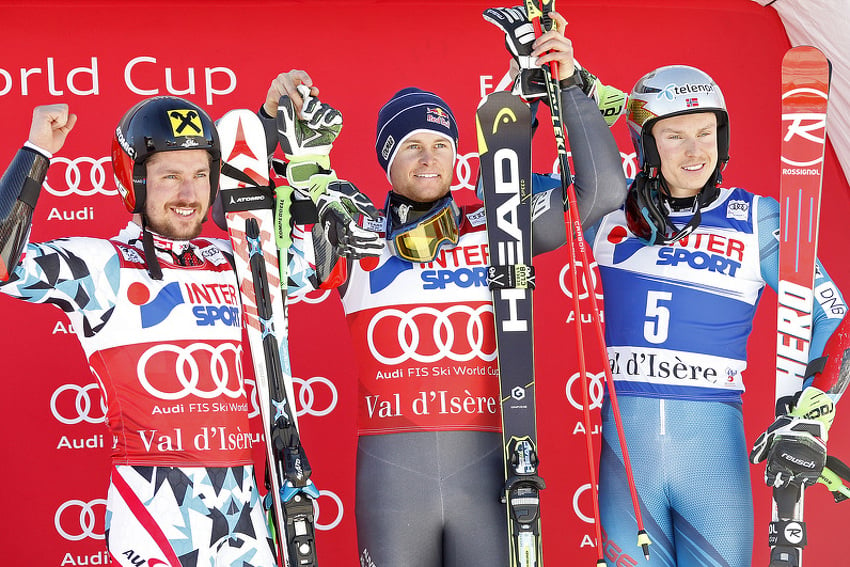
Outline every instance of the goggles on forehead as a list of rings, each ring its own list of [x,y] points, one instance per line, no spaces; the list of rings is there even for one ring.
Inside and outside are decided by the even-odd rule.
[[[387,202],[385,210],[387,215],[387,231],[386,236],[388,249],[396,256],[412,262],[425,263],[434,261],[441,247],[447,244],[457,244],[459,237],[460,211],[450,194],[438,201],[430,211],[423,216],[415,220],[396,227],[389,196]]]

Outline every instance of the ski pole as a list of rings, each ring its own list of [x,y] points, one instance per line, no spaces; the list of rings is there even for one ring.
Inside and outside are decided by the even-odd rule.
[[[850,487],[844,481],[850,481],[850,468],[836,457],[827,456],[826,464],[817,482],[825,485],[832,494],[836,503],[850,499]]]
[[[578,211],[575,192],[570,181],[571,174],[567,159],[566,144],[559,94],[556,89],[561,79],[557,62],[549,62],[549,68],[543,67],[544,77],[557,147],[565,209],[565,221],[570,228],[567,235],[570,240],[570,256],[573,268],[571,276],[577,324],[577,337],[580,370],[583,386],[583,397],[587,389],[587,376],[584,361],[581,325],[581,312],[576,273],[575,247],[578,247],[586,271],[590,269],[580,218],[573,218],[573,211]],[[591,278],[583,277],[591,299],[592,316],[603,363],[614,418],[622,453],[638,530],[637,542],[648,561],[651,541],[645,529],[640,508],[614,384],[601,324],[600,312]],[[554,0],[525,0],[526,11],[530,20],[539,20],[541,28],[553,29],[555,24],[547,14],[554,10]],[[590,464],[595,517],[597,524],[597,541],[601,541],[600,521],[598,507],[598,495],[591,459]],[[598,565],[605,565],[598,545]],[[588,445],[589,455],[592,459],[592,445]],[[590,412],[585,398],[585,412]]]

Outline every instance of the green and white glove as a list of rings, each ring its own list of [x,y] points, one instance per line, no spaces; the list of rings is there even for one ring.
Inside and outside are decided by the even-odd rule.
[[[835,409],[834,403],[825,393],[816,388],[810,386],[803,391],[793,410],[789,414],[780,416],[756,441],[750,455],[750,461],[754,464],[766,460],[765,483],[776,488],[783,488],[793,484],[813,485],[817,482],[826,461],[827,454],[826,445],[829,430],[833,421]]]
[[[624,92],[612,86],[603,84],[597,77],[586,69],[582,67],[576,62],[576,67],[582,79],[583,84],[582,89],[585,94],[595,100],[602,115],[609,127],[613,125],[625,112],[628,95]]]
[[[286,95],[280,97],[276,119],[279,143],[288,162],[287,177],[292,185],[292,178],[297,183],[304,184],[313,174],[330,169],[328,157],[333,144],[343,127],[343,117],[339,111],[311,96],[309,87],[300,84],[297,89],[304,99],[300,116],[296,116],[294,102]]]

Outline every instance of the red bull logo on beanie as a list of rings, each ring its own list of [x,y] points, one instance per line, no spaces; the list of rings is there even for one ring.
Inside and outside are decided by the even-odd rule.
[[[448,129],[451,127],[450,116],[445,110],[439,107],[430,108],[426,107],[426,120],[429,122],[438,124]]]

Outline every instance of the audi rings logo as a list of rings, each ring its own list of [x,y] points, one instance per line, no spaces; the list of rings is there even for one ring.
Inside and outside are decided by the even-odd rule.
[[[369,324],[367,331],[367,342],[373,356],[382,364],[393,365],[410,360],[422,363],[429,363],[448,358],[457,362],[467,361],[477,358],[487,361],[495,360],[496,353],[492,305],[486,304],[475,308],[465,305],[454,305],[442,310],[427,306],[416,307],[407,312],[396,309],[387,309],[376,314]],[[465,330],[465,337],[456,335],[456,330]]]
[[[332,381],[324,377],[317,376],[304,380],[297,377],[293,377],[294,384],[298,385],[297,395],[299,403],[296,413],[299,417],[305,415],[311,415],[319,417],[330,414],[336,407],[338,402],[338,393],[336,388]],[[313,389],[317,385],[321,385],[321,389]]]
[[[589,483],[581,486],[574,493],[572,501],[573,511],[580,520],[586,523],[592,524],[596,522],[593,517],[582,512],[579,502],[581,500],[581,496],[586,492],[590,490],[591,486]]]
[[[605,372],[597,374],[587,374],[588,380],[588,387],[589,409],[592,410],[601,408],[604,394],[604,382]],[[581,387],[581,374],[577,372],[570,377],[567,381],[565,389],[567,398],[570,404],[575,408],[579,410],[583,410],[584,406],[582,402],[583,398]]]
[[[472,152],[465,154],[458,154],[455,166],[455,174],[458,180],[458,184],[450,186],[452,191],[463,189],[467,189],[475,191],[477,180],[477,166],[473,167],[472,160],[478,160],[480,155],[476,152]]]
[[[140,358],[137,365],[137,371],[140,382],[146,391],[157,398],[165,400],[177,400],[193,395],[206,399],[212,399],[222,395],[235,399],[245,394],[239,361],[242,347],[225,342],[217,347],[202,343],[195,343],[185,347],[163,344],[157,345],[147,350]],[[210,380],[201,381],[201,376],[208,376]],[[155,377],[156,384],[151,383],[151,376]],[[176,379],[176,383],[165,383]]]
[[[103,526],[98,524],[98,520],[103,520],[105,516],[106,499],[95,499],[88,502],[77,500],[70,500],[63,503],[56,511],[54,517],[54,524],[57,531],[64,539],[71,541],[78,541],[88,538],[100,540],[105,539]],[[104,508],[96,513],[94,507],[103,506]]]
[[[577,282],[581,289],[579,292],[579,299],[583,300],[588,298],[587,278],[588,271],[594,290],[597,288],[597,264],[594,260],[590,266],[590,270],[585,270],[582,261],[576,261],[580,271],[577,275]],[[570,273],[571,264],[567,263],[562,268],[559,274],[559,283],[561,291],[569,298],[573,299],[572,282],[572,277]],[[603,299],[603,294],[597,291],[595,294],[597,301]]]
[[[315,525],[318,530],[327,531],[332,530],[340,524],[344,515],[344,507],[341,498],[336,494],[329,490],[320,490],[320,497],[314,501],[315,520],[314,521]],[[325,500],[329,499],[333,500],[337,509],[337,513],[333,521],[327,524],[323,524],[319,521],[321,508],[320,503],[323,499]]]
[[[306,304],[317,304],[326,300],[331,293],[331,290],[325,290],[320,292],[316,291],[308,293],[309,294],[290,296],[288,299],[288,304],[293,305],[302,302]]]
[[[99,193],[105,195],[113,196],[119,194],[116,188],[106,186],[107,180],[112,181],[111,165],[109,175],[104,165],[111,162],[109,156],[96,159],[84,156],[71,159],[61,157],[55,157],[51,159],[50,171],[55,180],[58,171],[64,166],[64,183],[65,189],[59,189],[51,186],[48,178],[44,184],[45,189],[50,193],[59,197],[63,197],[75,194],[83,196],[91,196]]]
[[[99,391],[98,383],[91,383],[84,386],[73,384],[66,384],[56,389],[52,395],[50,401],[51,412],[56,419],[63,424],[72,425],[83,422],[90,423],[102,423],[106,421],[107,408]]]

